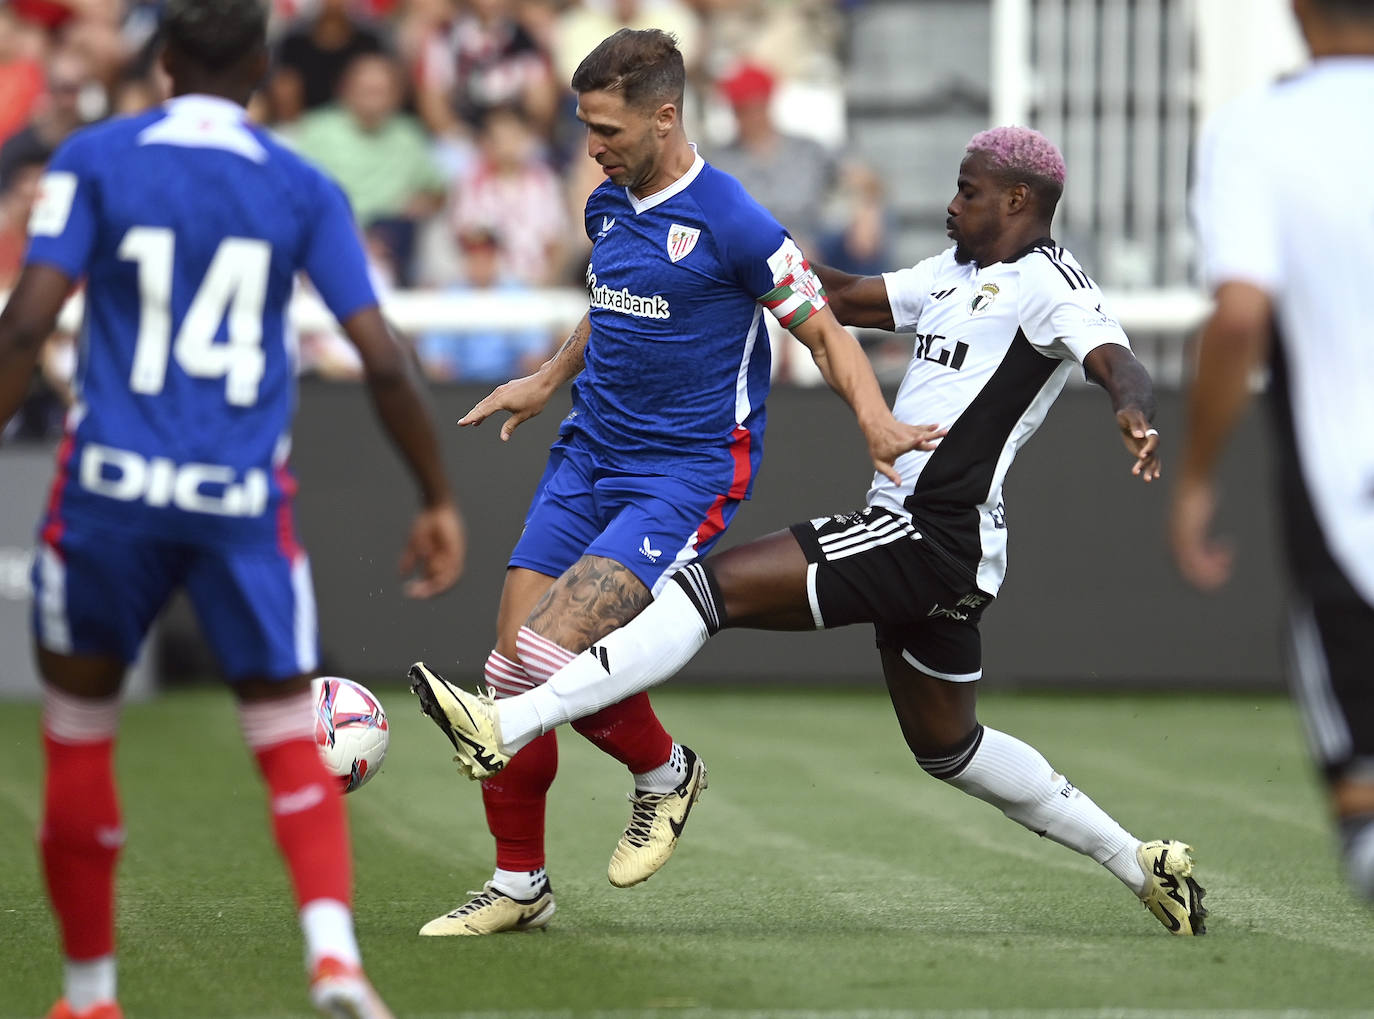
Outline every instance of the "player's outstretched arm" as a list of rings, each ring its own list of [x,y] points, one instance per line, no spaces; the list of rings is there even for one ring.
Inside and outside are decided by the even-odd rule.
[[[33,372],[45,340],[55,330],[58,314],[74,283],[67,275],[53,266],[32,263],[24,268],[0,316],[0,432],[21,406],[29,388]]]
[[[1224,445],[1251,400],[1251,377],[1265,360],[1272,340],[1272,302],[1267,293],[1248,283],[1225,283],[1216,290],[1214,310],[1200,336],[1196,375],[1188,395],[1186,426],[1180,474],[1171,503],[1170,538],[1178,570],[1188,582],[1203,590],[1215,590],[1230,576],[1232,549],[1210,536],[1216,498],[1212,476]]]
[[[855,338],[842,327],[828,308],[822,308],[792,330],[793,334],[808,347],[827,384],[850,404],[866,438],[875,468],[896,483],[902,483],[894,464],[898,457],[911,450],[932,450],[947,432],[936,425],[913,425],[898,421],[892,414],[882,393],[868,358]]]
[[[511,415],[501,428],[500,439],[507,442],[518,425],[540,413],[553,393],[563,384],[581,372],[584,366],[584,352],[590,333],[590,319],[588,313],[554,355],[533,374],[504,383],[480,401],[458,422],[460,426],[479,425],[494,413],[505,411]]]
[[[896,327],[885,281],[881,276],[860,277],[820,264],[812,264],[813,268],[825,289],[831,310],[841,324],[858,328],[871,328],[891,331]]]
[[[442,465],[437,437],[413,359],[382,318],[375,304],[350,315],[341,325],[359,352],[376,412],[421,490],[422,506],[413,523],[401,561],[402,574],[418,569],[420,575],[408,581],[405,589],[408,597],[427,598],[448,589],[459,579],[465,563],[466,545],[465,529]]]
[[[1148,483],[1158,478],[1160,473],[1159,433],[1151,424],[1156,408],[1151,378],[1145,368],[1128,348],[1118,343],[1107,342],[1096,347],[1084,358],[1083,365],[1089,378],[1106,389],[1112,402],[1117,424],[1127,449],[1135,459],[1131,472]]]

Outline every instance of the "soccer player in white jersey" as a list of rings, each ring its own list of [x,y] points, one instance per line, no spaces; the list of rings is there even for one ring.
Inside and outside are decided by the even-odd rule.
[[[405,560],[422,566],[408,593],[425,597],[450,587],[462,568],[464,537],[411,360],[382,320],[348,204],[337,185],[245,119],[244,105],[267,69],[266,10],[259,0],[169,0],[163,11],[164,57],[175,97],[154,112],[114,119],[74,135],[53,157],[32,217],[25,267],[0,318],[0,425],[14,413],[24,395],[38,351],[71,289],[86,281],[77,405],[69,417],[33,570],[35,638],[43,689],[45,800],[39,840],[44,873],[66,958],[64,992],[49,1019],[117,1019],[113,875],[124,835],[111,764],[122,680],[153,620],[175,588],[185,587],[237,701],[242,728],[269,791],[272,827],[291,879],[305,941],[312,1002],[326,1016],[389,1017],[363,974],[352,922],[350,852],[344,805],[316,747],[310,682],[319,658],[309,562],[295,536],[289,430],[295,403],[295,354],[284,321],[295,276],[304,269],[359,351],[377,412],[410,468],[424,500],[408,538]]]
[[[974,708],[981,671],[980,619],[1004,580],[1007,523],[1001,487],[1015,452],[1033,434],[1077,365],[1107,391],[1135,474],[1148,483],[1159,476],[1152,384],[1098,290],[1074,258],[1050,238],[1052,217],[1066,177],[1062,156],[1049,140],[1028,128],[1000,127],[973,137],[962,162],[946,225],[955,246],[913,267],[865,279],[817,267],[838,319],[849,324],[915,333],[914,353],[894,404],[898,420],[936,419],[946,431],[935,447],[913,450],[895,461],[900,481],[879,471],[862,510],[816,519],[686,566],[632,624],[605,636],[533,692],[500,703],[460,691],[467,742],[479,747],[493,767],[541,732],[671,676],[717,631],[728,626],[803,631],[860,623],[874,624],[884,676],[906,741],[924,771],[996,806],[1021,825],[1103,863],[1175,935],[1201,934],[1205,912],[1188,845],[1167,839],[1141,843],[1023,741],[979,723]]]
[[[1201,334],[1196,374],[1187,403],[1188,425],[1180,474],[1172,502],[1171,538],[1179,570],[1197,588],[1214,591],[1230,576],[1231,550],[1210,538],[1216,498],[1213,476],[1227,438],[1251,399],[1251,382],[1267,360],[1277,435],[1279,497],[1290,588],[1287,636],[1290,682],[1305,719],[1311,749],[1324,775],[1341,834],[1348,877],[1359,892],[1374,899],[1374,514],[1374,318],[1363,299],[1374,276],[1374,197],[1367,180],[1374,153],[1374,0],[1295,0],[1293,5],[1314,60],[1303,72],[1234,102],[1207,126],[1198,156],[1193,209],[1215,307]]]
[[[558,386],[574,378],[572,411],[563,423],[508,568],[499,608],[497,645],[485,664],[486,683],[500,697],[534,687],[596,640],[633,618],[683,567],[711,549],[749,494],[761,455],[770,360],[763,314],[772,313],[810,348],[826,380],[854,409],[878,470],[895,481],[894,458],[933,439],[936,428],[898,424],[886,404],[864,353],[826,306],[819,282],[787,232],[734,179],[707,165],[688,142],[680,118],[684,81],[682,57],[668,33],[625,29],[601,42],[572,76],[589,149],[607,178],[588,198],[584,225],[593,245],[586,277],[592,307],[570,339],[536,374],[501,386],[462,419],[468,425],[507,410],[501,438],[542,408]],[[555,910],[545,866],[544,806],[558,757],[552,732],[532,742],[499,774],[489,777],[455,733],[448,710],[459,710],[451,686],[421,663],[410,674],[423,706],[482,776],[487,820],[496,842],[496,871],[481,894],[424,926],[424,935],[472,935],[545,926]],[[619,888],[642,882],[666,862],[706,780],[706,767],[691,750],[673,742],[641,692],[578,721],[576,729],[633,773],[631,819],[610,860],[608,879]]]

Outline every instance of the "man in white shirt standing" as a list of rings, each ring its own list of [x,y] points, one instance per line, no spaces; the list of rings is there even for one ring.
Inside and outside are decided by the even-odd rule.
[[[1173,500],[1171,537],[1178,566],[1185,578],[1204,591],[1218,588],[1230,575],[1231,551],[1210,536],[1216,500],[1213,475],[1225,441],[1250,400],[1252,376],[1268,361],[1278,435],[1279,496],[1290,579],[1288,666],[1315,758],[1324,772],[1342,835],[1349,878],[1363,895],[1374,898],[1374,679],[1369,670],[1374,651],[1374,320],[1365,296],[1374,277],[1374,196],[1366,173],[1374,158],[1374,0],[1293,0],[1294,9],[1314,60],[1305,71],[1234,103],[1209,124],[1199,153],[1193,206],[1216,307],[1202,332],[1180,476]]]

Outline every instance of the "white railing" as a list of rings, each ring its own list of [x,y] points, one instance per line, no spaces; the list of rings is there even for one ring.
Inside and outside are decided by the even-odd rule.
[[[573,328],[587,309],[586,292],[578,288],[553,288],[518,293],[462,294],[437,291],[397,291],[383,299],[383,312],[395,328],[407,334],[436,330],[542,327],[556,336]],[[1183,376],[1185,338],[1196,329],[1209,309],[1209,301],[1200,291],[1179,287],[1154,290],[1105,290],[1107,303],[1135,344],[1138,352],[1161,385],[1176,385]],[[334,329],[334,319],[317,297],[303,291],[294,298],[289,311],[292,326],[307,332]],[[789,380],[801,384],[818,384],[821,380],[800,348],[787,359]],[[61,329],[73,332],[79,330],[84,306],[80,293],[66,303],[58,321]],[[0,307],[8,296],[0,293]]]

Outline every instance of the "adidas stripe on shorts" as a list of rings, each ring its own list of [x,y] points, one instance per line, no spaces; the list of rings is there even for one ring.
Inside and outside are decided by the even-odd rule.
[[[790,528],[808,560],[808,596],[817,628],[831,628],[864,622],[873,623],[878,646],[897,650],[912,667],[941,679],[964,683],[981,678],[980,618],[992,597],[977,589],[970,577],[920,534],[909,517],[881,507],[868,507],[862,510],[815,519]]]

